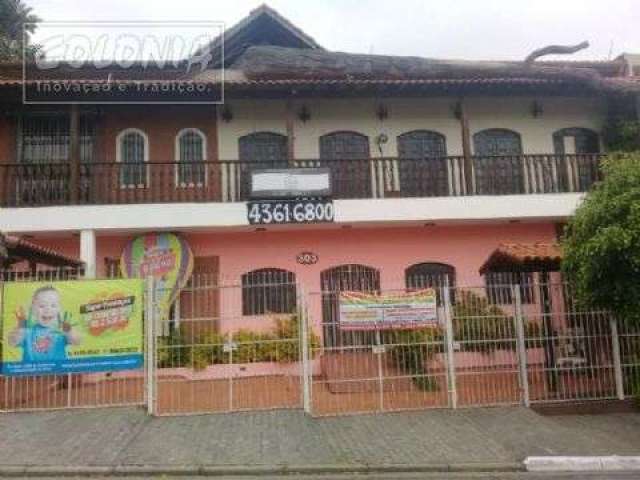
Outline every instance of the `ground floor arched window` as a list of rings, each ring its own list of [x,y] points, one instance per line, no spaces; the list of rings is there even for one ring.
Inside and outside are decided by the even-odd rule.
[[[405,286],[407,290],[418,290],[428,288],[434,288],[437,293],[438,305],[442,305],[442,288],[447,286],[453,289],[455,286],[455,268],[450,265],[442,263],[420,263],[409,266],[405,271]]]
[[[332,347],[346,345],[369,345],[370,333],[365,332],[341,331],[339,327],[339,304],[340,292],[350,291],[359,292],[380,292],[380,272],[373,267],[357,264],[345,264],[328,269],[321,272],[322,303],[323,330],[325,347]]]
[[[251,271],[243,274],[241,279],[242,287],[242,311],[244,316],[255,315],[296,313],[296,279],[294,273],[286,270],[274,268],[266,268]]]

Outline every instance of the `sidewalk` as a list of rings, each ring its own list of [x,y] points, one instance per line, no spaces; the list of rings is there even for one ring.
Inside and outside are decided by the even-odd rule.
[[[0,415],[0,471],[20,470],[25,466],[48,468],[63,466],[76,468],[103,467],[107,470],[140,468],[162,470],[193,468],[218,470],[250,467],[255,470],[332,468],[363,469],[418,467],[425,471],[465,469],[490,470],[517,470],[527,455],[640,455],[640,413],[545,417],[525,408],[492,408],[488,409],[448,410],[318,419],[309,418],[299,411],[286,411],[161,418],[148,417],[142,409],[100,409]]]

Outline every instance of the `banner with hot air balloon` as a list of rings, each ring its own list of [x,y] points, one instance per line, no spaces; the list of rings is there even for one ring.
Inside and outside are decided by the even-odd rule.
[[[138,237],[133,240],[124,248],[121,258],[121,270],[126,278],[142,278],[153,277],[156,302],[159,308],[158,314],[162,320],[168,318],[171,305],[176,299],[180,291],[186,284],[192,274],[194,258],[190,247],[182,237],[172,233],[150,233]]]
[[[143,281],[136,279],[116,279],[112,280],[6,283],[4,287],[4,302],[2,308],[2,374],[7,375],[36,375],[112,371],[140,368],[143,363]]]

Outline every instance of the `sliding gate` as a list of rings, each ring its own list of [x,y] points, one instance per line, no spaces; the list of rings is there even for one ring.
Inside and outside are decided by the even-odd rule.
[[[171,415],[295,408],[302,408],[302,376],[300,323],[302,310],[297,285],[288,275],[279,272],[267,271],[254,273],[241,285],[218,285],[213,277],[195,274],[182,292],[166,319],[159,315],[150,335],[153,350],[150,396],[150,410],[157,415]]]

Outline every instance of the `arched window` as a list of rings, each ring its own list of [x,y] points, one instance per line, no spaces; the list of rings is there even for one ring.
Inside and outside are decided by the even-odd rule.
[[[440,263],[422,263],[409,266],[405,271],[405,285],[408,291],[430,288],[435,288],[439,306],[441,303],[441,289],[447,285],[453,289],[455,286],[455,268],[451,265]]]
[[[177,169],[177,184],[180,186],[192,186],[203,185],[205,181],[205,167],[203,162],[206,160],[206,136],[198,129],[189,128],[180,131],[176,137],[176,162],[178,162]]]
[[[327,347],[343,345],[371,345],[372,337],[371,333],[352,331],[342,331],[339,326],[339,308],[340,292],[350,291],[361,292],[380,292],[380,274],[377,269],[365,265],[355,264],[345,264],[328,269],[321,272],[322,308],[324,343]]]
[[[338,131],[323,135],[319,139],[319,147],[321,164],[330,169],[333,195],[336,198],[367,198],[371,196],[371,170],[369,160],[370,156],[369,143],[369,138],[361,133],[349,131]]]
[[[476,193],[494,195],[520,193],[524,193],[524,184],[522,156],[522,144],[520,134],[512,130],[495,128],[480,131],[473,135],[474,151],[474,164],[476,184]]]
[[[120,169],[120,182],[123,187],[145,187],[147,184],[147,166],[149,151],[148,138],[144,132],[138,129],[128,129],[121,132],[117,138],[117,161],[123,164]]]
[[[451,287],[455,287],[455,268],[451,265],[440,263],[420,263],[409,266],[405,271],[405,284],[407,289],[412,290],[427,288],[439,288],[447,285]]]
[[[274,268],[266,268],[251,271],[242,275],[241,281],[242,285],[242,307],[243,315],[253,315],[294,313],[296,309],[296,282],[294,273],[286,270]]]
[[[397,143],[399,162],[400,186],[403,196],[445,196],[449,194],[448,179],[446,141],[444,135],[437,132],[425,130],[416,130],[402,134],[397,137]]]
[[[594,154],[600,152],[599,139],[598,134],[592,130],[586,128],[576,127],[559,129],[553,133],[554,152],[557,154]]]
[[[287,152],[288,144],[286,136],[278,133],[268,132],[255,132],[239,138],[239,151],[240,169],[239,184],[241,198],[246,199],[250,193],[251,179],[251,172],[257,170],[267,169],[288,168]]]

